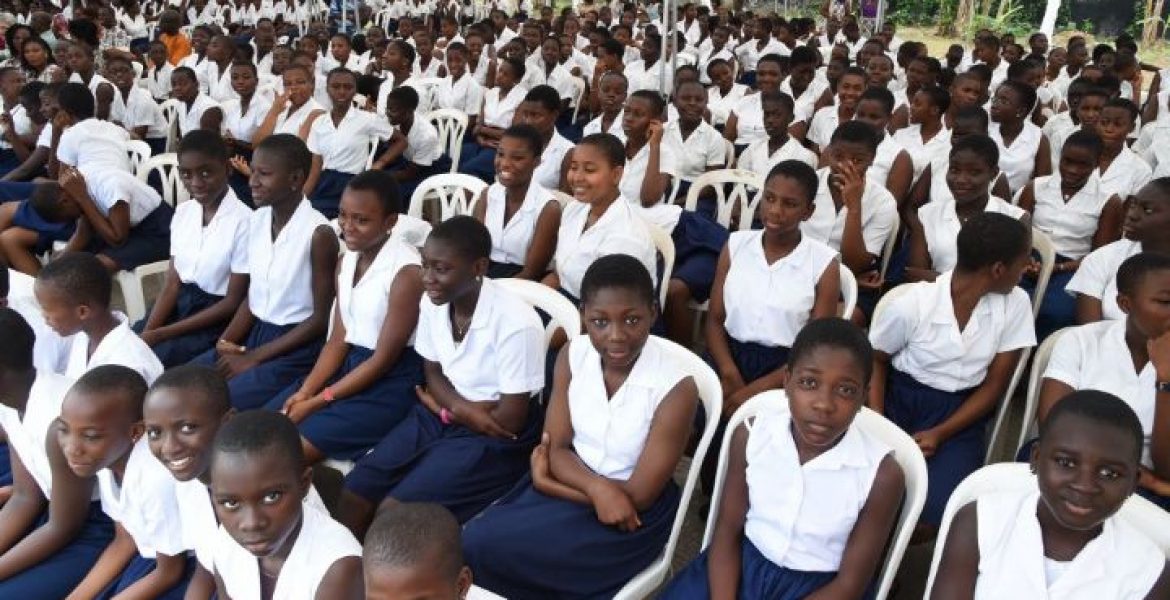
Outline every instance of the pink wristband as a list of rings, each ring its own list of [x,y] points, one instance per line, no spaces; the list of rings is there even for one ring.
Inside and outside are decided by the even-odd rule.
[[[446,408],[441,408],[439,413],[439,417],[442,424],[447,425],[452,425],[451,412]]]

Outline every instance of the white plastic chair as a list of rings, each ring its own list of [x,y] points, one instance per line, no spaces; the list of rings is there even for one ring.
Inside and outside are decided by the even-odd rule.
[[[1039,398],[1043,377],[1055,346],[1060,337],[1071,328],[1063,328],[1049,335],[1039,346],[1035,351],[1031,371],[1029,375],[1024,408],[1018,436],[1016,443],[1013,447],[1017,453],[1026,442],[1037,435],[1037,419]]]
[[[551,190],[554,196],[562,207],[562,209],[570,205],[571,203],[576,201],[574,197],[560,190]]]
[[[161,182],[163,200],[172,207],[191,198],[189,193],[179,176],[177,153],[166,153],[151,157],[141,164],[137,172],[137,176],[141,182],[148,182],[151,173],[157,172]]]
[[[850,269],[842,263],[839,264],[840,282],[840,287],[842,299],[839,316],[848,320],[855,309],[858,296],[858,285],[855,277]]]
[[[572,123],[575,124],[578,122],[578,118],[585,95],[586,90],[588,86],[584,80],[580,77],[572,76],[569,80],[574,87],[573,100],[573,106]]]
[[[127,317],[132,324],[146,316],[146,303],[143,282],[147,277],[165,274],[169,267],[169,261],[164,260],[142,265],[131,271],[119,271],[114,277],[114,282],[120,289],[124,300]],[[173,207],[179,202],[189,199],[189,193],[178,176],[177,154],[169,153],[150,157],[137,166],[137,176],[140,181],[147,182],[150,174],[158,171],[163,191],[162,200]],[[145,142],[136,142],[145,146]]]
[[[408,211],[408,216],[423,219],[423,206],[428,199],[436,199],[440,206],[438,222],[444,221],[456,215],[470,215],[475,201],[487,186],[485,182],[473,176],[459,173],[433,175],[422,182],[413,192]]]
[[[1049,236],[1033,226],[1032,231],[1032,248],[1034,252],[1040,255],[1041,269],[1037,275],[1035,288],[1032,299],[1033,311],[1033,318],[1037,317],[1055,265],[1056,252]]]
[[[426,114],[427,120],[434,124],[439,134],[440,145],[451,160],[450,173],[457,173],[463,142],[468,125],[468,118],[466,113],[453,109],[438,109]]]
[[[365,164],[365,169],[370,171],[373,167],[373,164],[376,158],[377,150],[379,144],[381,140],[377,137],[371,136],[367,142],[367,158]]]
[[[733,142],[725,139],[724,141],[725,147],[725,169],[734,169],[736,162],[736,150]],[[765,176],[765,174],[761,174],[761,178]]]
[[[658,282],[661,310],[665,310],[670,279],[672,274],[676,256],[674,244],[671,236],[658,226],[648,223],[646,225],[653,243],[657,251],[662,257],[664,266],[662,276]]]
[[[146,142],[139,140],[131,140],[127,142],[127,151],[130,162],[131,172],[137,175],[143,163],[151,157],[152,151],[150,147]]]
[[[505,289],[523,299],[530,305],[543,311],[550,316],[551,320],[546,328],[545,340],[546,346],[550,343],[557,329],[563,329],[569,340],[582,332],[581,318],[576,306],[561,294],[549,287],[536,282],[523,279],[507,278],[494,280]]]
[[[876,599],[882,600],[887,596],[926,499],[927,485],[927,470],[925,460],[914,440],[894,424],[870,409],[862,407],[852,424],[891,448],[893,456],[903,471],[906,488],[897,522],[892,534],[892,538],[879,575]],[[714,533],[722,492],[727,475],[729,448],[734,433],[747,419],[766,411],[789,412],[788,400],[783,390],[771,390],[757,395],[745,402],[731,417],[721,444],[718,468],[702,548],[708,547]]]
[[[882,250],[880,273],[880,280],[884,283],[887,279],[887,272],[899,238],[900,226],[900,219],[895,219],[891,230]]]
[[[694,379],[706,416],[706,423],[693,455],[681,493],[680,501],[666,546],[658,559],[631,580],[614,596],[614,600],[633,600],[649,597],[667,577],[689,505],[699,478],[699,471],[711,444],[720,416],[722,405],[722,390],[719,379],[715,372],[693,352],[675,343],[663,340],[673,360],[684,368]]]
[[[731,229],[731,220],[739,208],[737,230],[742,231],[751,229],[752,222],[760,197],[759,191],[764,185],[763,176],[752,171],[736,169],[720,169],[704,173],[691,184],[687,194],[685,208],[689,211],[696,211],[701,191],[710,186],[716,193],[716,221],[727,229]],[[729,194],[724,192],[725,185],[733,185]]]
[[[166,126],[167,133],[165,150],[168,152],[173,152],[177,150],[177,144],[179,136],[178,131],[178,123],[181,112],[181,101],[172,98],[163,102],[160,106]]]
[[[952,521],[958,510],[986,493],[1037,490],[1036,477],[1030,471],[1029,465],[1024,463],[1000,463],[985,466],[971,474],[956,487],[946,505],[932,559],[926,590],[927,598],[933,586]],[[1116,516],[1139,529],[1164,552],[1170,558],[1170,515],[1139,495],[1132,495],[1123,504]]]

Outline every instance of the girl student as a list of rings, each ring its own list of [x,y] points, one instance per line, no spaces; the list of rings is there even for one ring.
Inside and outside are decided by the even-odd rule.
[[[548,272],[557,243],[557,233],[561,220],[561,206],[551,192],[533,179],[540,157],[543,139],[540,133],[530,125],[514,125],[506,130],[501,138],[495,159],[496,181],[481,193],[473,209],[473,216],[487,227],[492,239],[491,261],[487,275],[492,278],[513,277],[538,281]]]
[[[947,195],[942,198],[928,202],[909,214],[909,256],[905,276],[907,281],[933,281],[939,274],[953,270],[957,262],[957,237],[962,225],[975,215],[985,212],[997,212],[1030,224],[1030,216],[1025,210],[991,194],[988,190],[999,173],[998,160],[998,147],[987,135],[973,134],[962,138],[951,145],[949,164],[946,176]]]
[[[255,135],[271,106],[271,100],[264,94],[257,94],[259,81],[256,65],[245,62],[236,62],[231,67],[231,86],[237,97],[224,102],[218,107],[209,109],[205,114],[204,121],[212,131],[219,131],[227,144],[233,162],[244,166],[251,157]],[[229,183],[238,198],[247,205],[252,206],[251,192],[247,179],[239,169],[233,168],[229,175]]]
[[[249,244],[248,231],[253,212],[238,199],[228,184],[228,151],[220,136],[213,131],[195,130],[181,140],[178,149],[179,176],[194,201],[179,203],[171,222],[170,263],[162,290],[148,317],[134,327],[166,368],[180,365],[215,347],[217,340],[245,298],[249,284],[247,248]]]
[[[369,146],[371,138],[388,139],[393,131],[386,117],[354,106],[353,99],[356,93],[357,74],[341,67],[328,72],[327,80],[328,92],[333,103],[330,112],[312,122],[306,142],[312,155],[312,168],[303,190],[315,209],[329,219],[337,218],[340,200],[348,182],[356,175],[365,170],[370,151]]]
[[[785,367],[788,410],[765,410],[733,432],[722,498],[710,546],[669,584],[662,598],[768,598],[782,600],[805,598],[863,598],[880,564],[883,549],[895,523],[903,492],[904,476],[889,447],[851,424],[865,400],[873,366],[873,351],[861,330],[840,318],[811,320],[797,335]]]
[[[445,50],[445,67],[448,73],[440,82],[435,93],[436,108],[457,109],[468,116],[468,128],[473,130],[481,107],[484,90],[468,67],[469,63],[468,48],[461,42],[452,42]]]
[[[703,119],[707,109],[707,92],[697,80],[676,83],[671,104],[678,111],[678,117],[664,123],[663,142],[672,148],[676,157],[675,171],[674,175],[682,180],[688,190],[690,183],[708,171],[729,166],[727,162],[726,142],[719,131]],[[680,185],[680,195],[684,191]]]
[[[402,209],[396,183],[388,172],[371,170],[351,178],[341,198],[339,225],[346,249],[337,272],[337,299],[333,310],[331,334],[308,376],[273,397],[266,408],[285,412],[300,428],[306,459],[312,464],[328,457],[355,459],[373,447],[404,418],[416,401],[414,388],[424,382],[422,361],[412,345],[422,291],[419,251],[391,233]]]
[[[240,410],[256,409],[312,369],[327,328],[329,308],[334,299],[336,263],[339,249],[337,238],[324,216],[315,210],[303,196],[304,183],[311,166],[311,155],[302,141],[290,134],[277,134],[259,143],[253,156],[251,182],[253,197],[259,207],[248,224],[247,270],[250,274],[247,301],[242,303],[214,348],[195,358],[193,362],[216,367],[229,381],[233,405]]]
[[[1006,178],[1010,189],[1013,194],[1021,189],[1033,178],[1046,176],[1052,173],[1051,154],[1048,140],[1037,126],[1031,122],[1030,114],[1036,99],[1036,91],[1024,83],[1008,80],[1000,85],[991,101],[990,116],[992,123],[988,133],[1000,148],[1000,167]]]
[[[481,117],[472,131],[473,139],[465,143],[461,156],[460,171],[469,173],[487,181],[493,179],[494,153],[504,129],[511,125],[516,111],[527,93],[527,88],[517,84],[524,78],[525,65],[522,61],[512,58],[500,58],[495,79],[495,86],[487,90],[484,95],[483,106],[479,113]]]
[[[561,190],[565,188],[565,173],[567,172],[573,143],[560,134],[556,127],[558,117],[561,110],[561,99],[556,89],[548,85],[539,85],[532,88],[526,95],[516,112],[514,122],[518,124],[526,124],[535,128],[541,136],[542,144],[539,163],[533,174],[534,181],[544,188],[551,190]]]
[[[357,463],[347,477],[338,508],[339,519],[358,535],[363,534],[380,503],[431,501],[444,505],[464,523],[511,489],[529,468],[529,456],[538,439],[541,414],[535,394],[544,387],[545,351],[544,330],[535,310],[485,276],[492,242],[488,230],[472,217],[457,216],[434,227],[422,251],[422,278],[427,297],[421,304],[414,349],[424,358],[425,388],[416,388],[419,400],[403,421]]]
[[[1170,572],[1164,556],[1145,534],[1115,515],[1137,487],[1141,472],[1142,426],[1133,410],[1118,398],[1103,392],[1086,390],[1071,393],[1058,402],[1040,428],[1040,440],[1029,457],[1036,484],[1023,491],[990,492],[963,506],[954,516],[930,597],[934,600],[1013,597],[1082,598],[1163,598],[1170,594]]]
[[[209,110],[218,106],[218,103],[200,91],[199,82],[195,71],[188,67],[177,67],[171,74],[171,97],[179,102],[179,111],[177,132],[180,137],[184,136],[191,131],[201,128],[205,114]]]
[[[950,132],[950,143],[944,152],[938,152],[931,157],[929,163],[911,190],[909,202],[904,208],[917,208],[929,202],[946,200],[951,194],[945,178],[949,170],[950,148],[963,138],[974,135],[986,136],[990,121],[987,113],[981,106],[972,106],[961,110],[955,118],[954,125]],[[1008,201],[1012,197],[1005,178],[996,163],[996,174],[990,187],[990,194]],[[998,158],[998,145],[996,154]]]
[[[757,214],[763,229],[734,232],[721,252],[713,285],[705,335],[707,350],[723,384],[725,413],[729,415],[743,402],[762,391],[783,387],[785,374],[782,370],[796,336],[809,320],[836,315],[840,289],[839,262],[836,251],[825,244],[802,234],[800,224],[811,216],[819,182],[815,171],[803,162],[788,160],[779,163],[768,172]]]
[[[1096,131],[1102,140],[1102,149],[1098,166],[1102,190],[1126,199],[1135,194],[1151,179],[1152,169],[1145,160],[1129,147],[1128,138],[1134,129],[1139,113],[1137,106],[1131,101],[1121,98],[1115,98],[1108,101],[1102,109],[1096,122]]]
[[[828,146],[834,133],[839,125],[853,119],[859,102],[865,90],[866,75],[860,68],[850,67],[843,72],[838,80],[835,90],[834,103],[817,110],[809,122],[806,140],[815,152],[822,153]]]
[[[754,87],[758,93],[745,95],[734,107],[727,118],[723,132],[725,138],[733,142],[736,147],[737,155],[751,143],[767,137],[763,122],[763,113],[760,101],[763,94],[778,91],[783,75],[783,57],[777,54],[769,54],[760,58],[756,66]]]
[[[862,95],[857,104],[854,119],[871,125],[879,132],[880,140],[874,159],[867,172],[867,178],[884,185],[902,207],[913,182],[914,171],[911,156],[888,132],[894,103],[892,94],[884,88],[870,87]]]
[[[735,82],[733,66],[731,61],[716,57],[705,66],[705,75],[710,79],[710,86],[707,91],[708,95],[707,103],[711,118],[711,124],[717,128],[723,129],[732,111],[750,90],[744,84]]]
[[[288,65],[282,74],[283,91],[275,97],[271,107],[258,128],[253,139],[253,145],[258,144],[270,135],[277,134],[290,134],[306,141],[313,122],[326,113],[324,107],[314,99],[315,78],[311,70],[299,65]]]
[[[737,168],[766,174],[777,164],[786,160],[796,160],[813,167],[817,166],[818,156],[803,146],[800,141],[789,133],[793,115],[794,105],[791,97],[783,92],[764,93],[761,102],[765,130],[769,137],[753,143],[746,148],[737,161]]]
[[[1128,203],[1122,228],[1123,239],[1102,246],[1085,256],[1072,278],[1065,287],[1067,292],[1076,294],[1076,309],[1077,323],[1084,324],[1103,320],[1124,320],[1126,315],[1117,304],[1117,274],[1120,264],[1131,256],[1143,252],[1170,254],[1170,239],[1164,233],[1170,229],[1170,178],[1159,178],[1150,182]]]
[[[659,556],[668,537],[680,496],[672,475],[689,439],[698,404],[698,393],[694,379],[671,358],[663,340],[649,334],[657,314],[651,274],[634,258],[622,254],[599,258],[587,271],[582,284],[582,312],[587,334],[574,337],[558,355],[543,439],[531,458],[532,476],[466,526],[462,539],[466,558],[481,587],[511,598],[562,597],[609,597]]]
[[[871,325],[870,338],[874,346],[875,373],[868,404],[913,436],[926,458],[930,481],[926,503],[919,526],[928,535],[938,526],[949,495],[961,480],[984,463],[984,425],[1003,395],[1022,349],[1035,344],[1031,308],[1026,292],[1015,287],[1030,260],[1030,236],[1028,228],[1018,220],[1001,214],[984,212],[971,217],[959,231],[956,269],[938,276],[933,282],[917,282],[887,303]]]
[[[628,81],[624,74],[617,71],[606,71],[597,78],[595,95],[599,104],[599,115],[583,127],[583,136],[601,133],[608,133],[615,136],[624,142],[625,136],[623,128],[624,107],[627,100]]]
[[[892,135],[893,140],[898,143],[910,154],[913,170],[913,181],[917,181],[930,164],[932,159],[937,153],[946,152],[951,139],[951,131],[944,126],[942,119],[951,104],[950,94],[943,88],[933,85],[920,88],[911,98],[909,115],[910,123],[907,127],[895,131]]]
[[[1075,298],[1064,290],[1078,268],[1081,260],[1092,250],[1118,240],[1125,211],[1120,198],[1102,189],[1097,166],[1102,147],[1100,137],[1089,131],[1079,131],[1070,136],[1063,146],[1058,170],[1055,174],[1036,178],[1017,193],[1017,205],[1033,214],[1034,225],[1050,237],[1056,253],[1056,264],[1037,318],[1037,330],[1043,338],[1060,328],[1075,323]]]

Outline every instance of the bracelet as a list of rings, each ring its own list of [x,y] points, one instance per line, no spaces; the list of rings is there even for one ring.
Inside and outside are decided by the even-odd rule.
[[[325,387],[321,393],[321,397],[327,404],[331,403],[335,400],[334,391],[332,387]]]
[[[452,413],[445,407],[440,409],[439,416],[441,423],[445,425],[452,425]]]

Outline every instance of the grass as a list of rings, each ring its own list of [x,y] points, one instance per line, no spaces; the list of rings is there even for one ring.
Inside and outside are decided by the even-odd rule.
[[[899,26],[898,31],[898,36],[906,40],[918,41],[926,44],[931,56],[940,57],[944,56],[949,46],[955,43],[963,43],[967,41],[955,36],[941,36],[937,34],[937,27],[929,26]],[[1161,67],[1170,66],[1170,44],[1163,40],[1150,47],[1142,48],[1139,52],[1139,59],[1144,62]],[[1051,41],[1052,47],[1064,46],[1069,38],[1075,35],[1085,36],[1090,48],[1097,43],[1107,43],[1113,41],[1108,39],[1099,40],[1092,34],[1074,30],[1057,32]],[[1017,42],[1026,45],[1026,39],[1017,39]]]

